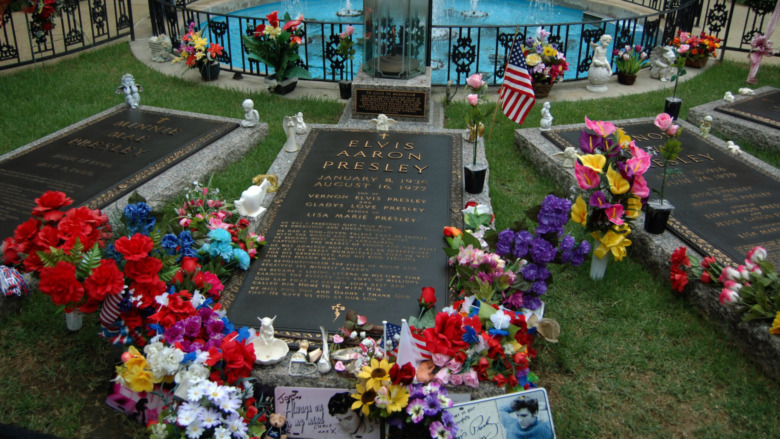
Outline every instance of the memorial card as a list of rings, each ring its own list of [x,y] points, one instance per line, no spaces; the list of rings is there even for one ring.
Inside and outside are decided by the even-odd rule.
[[[417,300],[423,287],[435,287],[439,307],[446,307],[448,294],[448,263],[444,248],[443,227],[461,222],[462,180],[460,135],[314,129],[310,134],[258,229],[268,243],[247,272],[232,282],[223,293],[222,303],[227,307],[229,317],[235,324],[256,326],[258,315],[276,315],[275,329],[283,335],[313,334],[318,339],[320,325],[332,333],[343,325],[345,312],[352,310],[378,324],[385,320],[399,324],[401,320],[419,312]]]
[[[555,439],[555,434],[552,413],[547,394],[545,389],[541,388],[458,404],[446,410],[452,414],[458,427],[457,439],[496,439],[532,437],[542,439]]]
[[[275,412],[285,416],[287,421],[287,434],[289,438],[312,439],[380,439],[379,421],[367,419],[360,411],[351,411],[351,406],[355,399],[350,396],[350,390],[344,389],[310,388],[296,387],[275,387]]]

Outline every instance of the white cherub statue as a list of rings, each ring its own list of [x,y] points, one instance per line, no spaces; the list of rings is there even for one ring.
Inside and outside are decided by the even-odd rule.
[[[295,121],[295,133],[298,134],[305,134],[307,130],[307,126],[303,119],[303,115],[302,112],[298,112],[294,117]]]
[[[565,168],[574,168],[574,164],[576,163],[577,157],[577,150],[573,147],[566,147],[563,152],[554,153],[553,156],[564,163],[561,165]]]
[[[735,98],[731,91],[726,91],[723,100],[724,100],[729,103],[730,103],[734,102]]]
[[[289,351],[287,344],[282,340],[275,338],[273,324],[276,317],[272,318],[266,317],[263,318],[257,317],[261,324],[258,336],[251,341],[255,350],[256,362],[260,364],[274,364],[280,361],[286,356]]]
[[[283,147],[286,152],[295,152],[299,149],[296,140],[296,116],[285,116],[283,120],[283,125],[284,131],[287,136],[287,140]]]
[[[551,129],[552,123],[554,118],[551,114],[550,109],[550,102],[545,102],[541,111],[542,119],[541,117],[540,128],[543,131],[547,131]]]
[[[708,115],[706,115],[699,126],[700,127],[700,131],[699,133],[701,137],[705,138],[707,137],[709,133],[711,128],[711,124],[713,120],[712,116]]]
[[[268,189],[271,187],[271,183],[265,178],[260,185],[253,185],[243,192],[240,199],[233,202],[239,214],[243,216],[247,216],[254,219],[263,214],[266,209],[262,205]]]
[[[397,123],[395,120],[389,118],[384,114],[379,114],[375,119],[371,119],[370,122],[376,126],[377,131],[388,131],[389,127]]]
[[[245,112],[245,119],[241,121],[241,127],[252,127],[256,126],[259,122],[259,113],[253,108],[254,104],[251,99],[245,99],[242,103],[242,107]]]
[[[741,148],[733,142],[734,141],[729,140],[726,145],[730,153],[734,155],[740,155],[741,151]]]
[[[123,75],[121,81],[122,85],[118,86],[115,92],[117,94],[124,94],[126,103],[133,109],[137,108],[140,104],[140,94],[143,90],[141,86],[136,84],[133,75],[129,73]]]
[[[669,81],[676,72],[676,69],[673,65],[677,57],[677,52],[672,46],[658,46],[653,49],[649,62],[650,66],[650,77],[653,78],[659,79],[663,82]]]
[[[755,95],[755,91],[752,89],[747,87],[743,87],[738,89],[738,94],[750,96]]]

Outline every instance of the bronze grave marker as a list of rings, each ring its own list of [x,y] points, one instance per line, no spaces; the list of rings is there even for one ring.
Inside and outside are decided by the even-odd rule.
[[[423,286],[435,287],[439,306],[446,306],[448,291],[448,270],[442,231],[444,226],[460,223],[462,197],[461,144],[458,135],[313,129],[258,229],[269,243],[248,271],[232,281],[223,293],[222,303],[227,307],[229,317],[235,324],[257,326],[257,317],[276,315],[275,327],[278,332],[312,334],[321,326],[332,332],[344,324],[344,313],[351,308],[375,324],[384,320],[397,322],[418,312],[417,300]]]
[[[63,191],[74,200],[74,206],[83,205],[94,209],[106,206],[180,161],[236,128],[237,124],[147,110],[121,107],[82,126],[27,150],[21,151],[0,163],[0,231],[3,238],[12,236],[17,225],[28,219],[35,204],[34,200],[47,190]]]
[[[780,129],[780,90],[775,90],[749,97],[724,105],[715,108],[717,111],[771,127],[776,129]]]
[[[682,150],[678,160],[669,165],[681,169],[681,173],[667,176],[665,197],[676,207],[668,224],[672,232],[703,254],[713,256],[723,264],[743,263],[746,253],[755,246],[760,245],[768,250],[770,261],[777,266],[780,261],[780,180],[777,176],[755,167],[743,160],[716,147],[712,140],[684,130],[680,138]],[[644,122],[626,123],[619,126],[635,140],[637,146],[644,148],[652,147],[657,149],[665,143],[665,137],[651,120]],[[579,151],[579,136],[584,127],[546,131],[545,136],[562,149],[571,145]],[[649,187],[659,189],[662,177],[662,159],[655,157],[645,176]]]
[[[354,107],[355,114],[362,114],[375,115],[384,114],[388,116],[401,117],[413,117],[424,118],[427,114],[427,94],[423,91],[393,90],[369,89],[355,88]]]

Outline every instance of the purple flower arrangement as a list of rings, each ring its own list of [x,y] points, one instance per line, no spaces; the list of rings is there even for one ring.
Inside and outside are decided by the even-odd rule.
[[[409,402],[405,409],[398,414],[388,417],[387,421],[392,427],[403,431],[406,437],[421,437],[427,432],[431,438],[457,438],[458,428],[454,421],[453,415],[445,409],[453,406],[453,401],[449,398],[445,387],[438,383],[432,382],[427,384],[411,384],[406,387],[409,393]],[[413,432],[419,432],[418,435],[412,435]]]

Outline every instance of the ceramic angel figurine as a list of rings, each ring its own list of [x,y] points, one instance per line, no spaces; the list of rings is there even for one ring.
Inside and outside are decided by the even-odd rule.
[[[612,69],[607,58],[607,49],[612,41],[612,36],[605,34],[601,36],[598,44],[591,42],[590,45],[593,50],[593,57],[588,72],[589,85],[585,88],[591,92],[602,93],[608,91],[607,83],[612,74]]]
[[[649,63],[650,65],[650,78],[660,79],[663,82],[669,81],[676,72],[676,68],[672,65],[675,63],[677,56],[676,50],[670,46],[663,47],[658,45],[652,52]]]
[[[283,147],[286,152],[294,152],[298,151],[298,146],[296,140],[296,121],[295,116],[284,116],[283,123],[284,131],[287,136],[287,140]]]
[[[755,95],[755,91],[753,89],[746,87],[742,88],[739,88],[738,90],[738,94],[750,96]]]
[[[565,168],[574,168],[574,164],[576,163],[577,157],[577,150],[573,147],[568,147],[562,152],[554,153],[552,156],[563,162],[562,166]]]
[[[734,155],[740,155],[741,153],[741,148],[732,141],[730,139],[727,143],[727,147],[730,153]]]
[[[116,94],[124,94],[126,103],[133,109],[137,108],[140,104],[140,94],[143,90],[141,86],[136,84],[133,75],[128,73],[123,75],[121,80],[121,84],[115,91]]]
[[[729,103],[730,103],[734,102],[735,98],[731,91],[726,91],[723,100]]]
[[[708,115],[706,115],[703,119],[700,125],[700,130],[699,135],[704,138],[706,138],[707,137],[709,133],[711,128],[711,124],[713,120],[712,116]]]
[[[371,119],[370,122],[376,126],[377,131],[388,131],[389,127],[397,123],[395,120],[389,118],[384,114],[379,114],[375,119]]]
[[[294,116],[295,120],[295,133],[300,135],[305,134],[307,130],[307,126],[303,119],[303,115],[302,112],[299,112]]]
[[[240,199],[233,202],[237,210],[240,215],[250,217],[254,219],[263,214],[267,210],[262,205],[266,195],[267,191],[272,185],[269,181],[264,179],[260,185],[253,185],[243,192]]]
[[[553,117],[550,112],[550,102],[545,102],[541,111],[542,119],[541,117],[540,128],[542,131],[546,131],[550,130],[553,122]]]
[[[259,113],[254,108],[254,102],[250,99],[245,99],[242,103],[242,107],[245,112],[245,119],[241,121],[241,127],[252,127],[256,126],[259,122]]]

